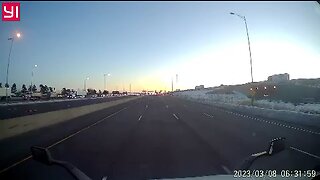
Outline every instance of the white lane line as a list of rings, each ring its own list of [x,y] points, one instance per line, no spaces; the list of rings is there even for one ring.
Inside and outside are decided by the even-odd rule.
[[[214,118],[213,115],[208,114],[206,113],[202,113],[208,117],[213,118]]]
[[[211,116],[206,113],[203,113],[204,115],[209,117]]]
[[[223,165],[220,167],[224,168],[222,169],[226,171],[226,173],[231,174],[232,173],[228,167],[227,169],[227,167]]]
[[[84,131],[98,124],[111,117],[117,114],[126,109],[128,108],[126,107],[122,109],[102,119],[82,129],[62,139],[58,141],[47,147],[48,149],[61,143],[80,133],[83,131]]]
[[[166,105],[167,110],[168,109],[168,105]]]
[[[242,115],[242,114],[230,112],[233,114],[239,116],[246,117],[246,118],[262,122],[278,126],[281,126],[286,128],[293,129],[297,131],[300,131],[309,133],[313,134],[320,135],[320,132],[315,132],[313,131],[300,128],[298,128],[296,127],[283,124],[277,122],[269,121],[262,119],[254,117],[246,116]]]
[[[174,114],[173,115],[178,121],[179,118]]]
[[[146,108],[147,110],[148,106],[147,104],[145,108]]]
[[[27,160],[33,157],[30,155],[25,158],[13,164],[8,167],[5,168],[0,171],[0,174],[14,167]]]
[[[307,152],[294,147],[289,147],[292,149],[302,153],[308,155],[317,159],[320,160],[320,157],[318,156]]]
[[[142,116],[141,114],[138,120],[139,122],[141,120]]]

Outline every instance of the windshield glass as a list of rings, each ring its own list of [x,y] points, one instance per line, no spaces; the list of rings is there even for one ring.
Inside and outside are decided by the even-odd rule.
[[[320,7],[319,1],[299,2],[87,2],[16,2],[3,1],[0,38],[0,179],[73,179],[74,167],[90,179],[144,179],[201,178],[246,178],[250,177],[289,178],[314,178],[320,171]],[[30,148],[34,146],[44,148],[47,152],[38,157]],[[52,159],[44,159],[49,152]]]

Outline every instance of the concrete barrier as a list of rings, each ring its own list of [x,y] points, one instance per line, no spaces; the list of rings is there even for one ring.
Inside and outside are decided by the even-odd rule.
[[[0,122],[0,140],[30,131],[36,129],[48,126],[79,117],[90,113],[114,106],[134,100],[141,97],[131,97],[129,98],[121,99],[113,101],[102,103],[89,105],[78,107],[61,110],[54,111],[43,113],[14,118],[2,120]]]

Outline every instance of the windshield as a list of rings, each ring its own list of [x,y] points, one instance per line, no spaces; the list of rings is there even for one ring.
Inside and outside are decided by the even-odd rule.
[[[222,178],[273,177],[282,178],[314,178],[320,171],[320,30],[320,1],[300,2],[86,2],[3,2],[0,30],[0,179],[73,179],[66,166],[56,163],[50,166],[40,162],[31,153],[30,148],[34,146],[46,148],[55,160],[68,162],[92,179],[129,179]],[[285,147],[272,142],[276,137],[285,143]],[[258,156],[246,169],[243,163]]]

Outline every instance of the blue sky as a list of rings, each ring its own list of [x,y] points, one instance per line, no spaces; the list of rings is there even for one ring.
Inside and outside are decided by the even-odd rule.
[[[268,75],[288,72],[292,78],[320,78],[320,72],[317,67],[320,67],[320,6],[317,2],[21,2],[21,22],[0,22],[0,82],[5,83],[6,67],[10,45],[7,38],[18,31],[22,33],[22,38],[14,42],[10,67],[9,82],[16,82],[19,88],[23,83],[30,84],[33,65],[39,65],[34,71],[34,80],[36,84],[43,83],[60,89],[64,87],[77,89],[83,87],[85,77],[89,76],[88,87],[103,89],[103,74],[108,73],[112,74],[107,79],[107,90],[128,90],[131,83],[134,91],[161,89],[171,90],[171,78],[178,74],[179,78],[175,86],[180,89],[193,88],[197,85],[213,86],[223,84],[234,84],[250,82],[250,74],[249,55],[244,22],[239,18],[228,13],[232,11],[246,16],[248,24],[252,50],[254,81],[266,80]]]

